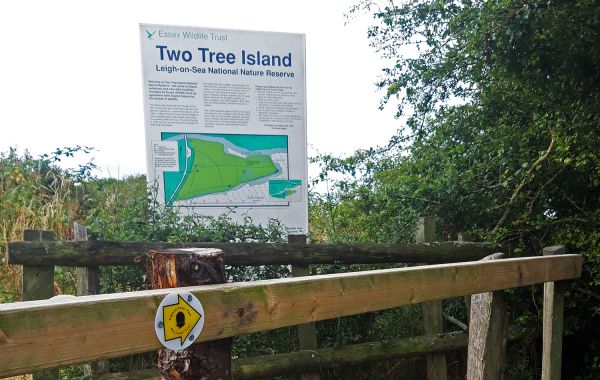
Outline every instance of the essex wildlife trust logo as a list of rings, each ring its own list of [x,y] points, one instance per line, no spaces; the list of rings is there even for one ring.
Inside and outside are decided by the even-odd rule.
[[[152,40],[154,35],[157,32],[155,31],[151,32],[147,30],[146,31],[147,35],[147,39]]]

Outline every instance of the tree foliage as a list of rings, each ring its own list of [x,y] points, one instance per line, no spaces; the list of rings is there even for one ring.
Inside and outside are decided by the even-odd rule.
[[[453,232],[476,226],[496,233],[506,229],[514,238],[537,231],[542,226],[576,223],[597,227],[600,177],[597,128],[600,123],[600,43],[596,33],[600,28],[600,5],[594,1],[558,2],[508,1],[411,1],[395,5],[391,2],[382,7],[366,1],[353,10],[366,9],[373,12],[376,24],[368,30],[372,44],[383,56],[393,59],[393,66],[385,69],[378,86],[388,89],[383,103],[397,103],[399,115],[407,115],[407,124],[385,149],[359,152],[357,156],[344,160],[329,159],[329,169],[349,172],[359,166],[372,168],[362,183],[377,192],[374,196],[396,197],[392,204],[407,203],[422,212],[435,212],[444,218],[444,226]],[[362,191],[355,186],[354,197]]]
[[[521,0],[469,1],[414,0],[395,3],[365,1],[354,7],[351,13],[370,12],[374,21],[368,32],[372,46],[392,63],[385,68],[377,85],[387,91],[381,106],[397,107],[397,115],[407,123],[385,147],[360,151],[353,156],[343,159],[327,156],[317,157],[323,168],[320,179],[337,178],[327,197],[318,197],[313,217],[318,234],[346,239],[393,241],[407,238],[406,219],[421,214],[435,214],[441,237],[455,239],[458,232],[470,232],[475,239],[493,239],[511,244],[517,253],[539,254],[542,247],[554,244],[566,244],[571,253],[585,253],[584,278],[572,289],[571,300],[587,304],[585,309],[568,310],[567,330],[574,334],[578,347],[598,347],[597,337],[586,335],[586,330],[596,330],[599,323],[600,245],[598,230],[600,223],[600,47],[600,2],[591,0],[573,1],[531,1]],[[593,350],[566,365],[573,378],[587,372],[593,377],[600,355]],[[330,228],[331,212],[336,216],[337,229]]]

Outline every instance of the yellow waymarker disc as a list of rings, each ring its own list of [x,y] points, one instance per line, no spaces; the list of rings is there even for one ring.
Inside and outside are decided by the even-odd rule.
[[[196,340],[203,328],[204,324],[204,311],[201,303],[194,295],[188,292],[175,292],[167,295],[160,304],[157,310],[155,320],[155,330],[157,337],[164,347],[177,351],[182,350],[190,345]]]

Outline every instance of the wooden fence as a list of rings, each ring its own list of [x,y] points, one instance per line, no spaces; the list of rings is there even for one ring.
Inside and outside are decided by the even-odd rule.
[[[578,255],[558,255],[474,262],[500,249],[494,245],[463,242],[429,242],[405,244],[308,245],[301,242],[285,244],[231,244],[197,243],[174,244],[141,242],[53,241],[49,233],[29,231],[25,235],[25,241],[9,243],[9,263],[24,265],[24,300],[50,298],[55,264],[88,267],[88,277],[83,279],[89,289],[97,288],[89,274],[97,272],[97,265],[123,265],[140,264],[149,249],[189,246],[221,248],[227,265],[293,264],[296,273],[307,274],[307,264],[342,263],[454,263],[396,269],[195,287],[190,289],[204,304],[207,322],[199,340],[203,341],[300,324],[301,347],[304,351],[234,361],[232,370],[235,378],[255,378],[297,371],[308,373],[334,362],[356,363],[425,353],[432,354],[467,346],[467,334],[431,332],[426,336],[404,339],[389,343],[383,350],[378,342],[349,346],[337,350],[317,349],[313,322],[326,319],[424,302],[436,302],[442,299],[580,277],[582,258]],[[154,314],[161,299],[173,289],[78,297],[71,299],[37,301],[0,305],[0,377],[150,351],[159,348],[153,329]],[[562,336],[562,285],[551,286],[544,307],[544,328],[552,339],[544,337],[544,367],[549,379],[560,375],[560,344],[558,335]],[[434,378],[438,360],[434,355],[427,372]],[[433,312],[432,320],[442,318],[440,308]],[[424,313],[431,313],[431,304],[424,304]],[[302,329],[305,333],[304,348],[302,344]],[[546,252],[557,253],[553,247]]]

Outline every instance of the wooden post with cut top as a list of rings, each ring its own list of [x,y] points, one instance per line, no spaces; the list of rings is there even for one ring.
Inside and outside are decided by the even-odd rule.
[[[504,291],[490,292],[471,295],[467,371],[467,378],[471,380],[498,380],[503,378],[505,366],[504,362],[507,337],[507,326],[508,320],[506,312]],[[503,258],[503,253],[496,253],[481,260],[494,260]]]
[[[298,342],[298,346],[300,350],[317,350],[318,346],[315,323],[311,321],[311,323],[302,324],[297,326]],[[292,267],[292,276],[297,277],[306,276],[310,275],[310,269],[308,265],[304,266],[294,265]],[[306,235],[288,235],[288,243],[306,244],[307,240]],[[321,376],[317,373],[301,373],[301,380],[319,380]]]
[[[423,319],[425,334],[428,335],[443,333],[443,311],[442,300],[422,303]],[[446,358],[444,353],[426,354],[427,376],[428,380],[447,380],[447,375]],[[423,243],[435,241],[435,221],[433,216],[424,216],[419,219],[416,235],[416,243]]]
[[[28,301],[48,299],[54,296],[54,266],[34,266],[24,265],[22,269],[22,301]],[[47,241],[55,240],[54,232],[45,230],[24,230],[23,237],[23,241]],[[55,380],[59,379],[59,369],[51,369],[32,374],[34,380]]]
[[[77,296],[93,295],[100,294],[100,270],[98,266],[83,266],[81,267],[77,267],[76,271],[77,279],[76,283],[77,287]],[[86,364],[82,365],[84,374],[84,378],[91,378],[109,372],[109,360],[102,360],[91,364]],[[88,231],[87,226],[74,222],[73,228],[74,232],[74,241],[88,241]]]
[[[147,269],[152,289],[159,289],[203,285],[226,283],[226,276],[222,251],[218,249],[206,248],[186,248],[184,249],[175,249],[155,250],[148,252]],[[164,348],[159,351],[158,363],[161,379],[166,380],[218,379],[231,380],[231,352],[232,338],[225,338],[191,345],[187,348],[180,351],[175,351]]]
[[[467,313],[467,324],[469,323],[470,319],[471,300],[471,296],[467,295],[468,296],[464,296],[464,300]],[[459,233],[457,239],[459,242],[470,241],[471,237],[469,233]]]
[[[559,281],[557,282],[549,282],[544,284],[543,323],[543,341],[542,364],[542,380],[561,380],[562,354],[563,326],[565,281]],[[551,246],[543,249],[543,255],[546,256],[562,254],[566,254],[566,248],[563,246]]]

